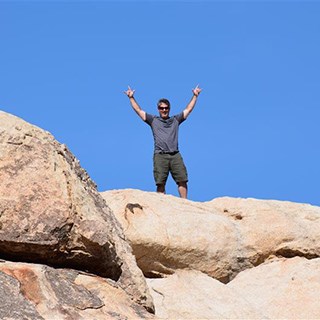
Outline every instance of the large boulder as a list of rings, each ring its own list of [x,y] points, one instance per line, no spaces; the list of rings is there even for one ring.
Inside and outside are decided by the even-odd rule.
[[[151,279],[147,279],[148,284],[155,303],[156,316],[162,319],[251,319],[266,319],[262,310],[256,308],[242,296],[219,281],[212,278],[207,275],[195,270],[177,270],[175,273],[164,278]]]
[[[154,319],[154,316],[149,313],[141,306],[133,302],[128,294],[113,281],[108,279],[74,270],[68,269],[57,269],[42,265],[22,263],[16,263],[1,261],[0,266],[0,319],[30,320],[51,319],[81,320],[94,319],[98,320],[113,319]]]
[[[269,260],[259,266],[248,269],[240,273],[229,284],[224,284],[197,271],[187,270],[177,270],[175,274],[161,279],[148,279],[148,283],[155,302],[156,316],[162,319],[283,319],[320,319],[320,301],[319,297],[320,285],[320,258],[309,260],[305,258],[295,257]]]
[[[114,280],[131,295],[134,300],[142,304],[149,310],[153,310],[152,298],[149,294],[143,274],[137,265],[130,246],[127,241],[120,225],[110,209],[97,191],[95,185],[86,172],[65,145],[58,143],[51,134],[16,117],[0,111],[0,257],[7,260],[42,263],[58,267],[67,267],[87,271]]]
[[[207,203],[207,205],[217,210],[222,214],[235,222],[241,236],[241,245],[243,249],[244,255],[250,264],[257,265],[274,255],[277,256],[290,258],[296,256],[301,256],[309,259],[319,257],[320,253],[320,207],[304,204],[296,203],[285,201],[267,200],[247,199],[225,197],[215,199]]]
[[[238,259],[241,255],[241,244],[238,240],[239,235],[233,221],[227,217],[220,215],[218,211],[212,208],[210,209],[200,203],[197,203],[167,195],[136,190],[115,190],[101,193],[104,198],[113,211],[123,227],[132,247],[139,266],[147,277],[160,277],[164,275],[174,273],[176,269],[190,268],[201,271],[224,282],[228,281],[231,276],[239,272]]]
[[[242,272],[232,281],[225,286],[244,298],[254,307],[262,310],[265,315],[271,319],[320,319],[320,300],[319,296],[320,288],[320,258],[310,260],[302,257],[295,257],[293,258],[270,261],[259,266]]]
[[[162,276],[173,273],[178,269],[188,268],[200,271],[225,283],[231,280],[241,271],[261,264],[272,256],[285,257],[303,256],[310,259],[320,256],[320,208],[314,206],[281,201],[246,199],[219,198],[212,201],[203,203],[177,198],[173,196],[135,190],[114,190],[101,193],[117,217],[130,241],[139,266],[147,277]]]

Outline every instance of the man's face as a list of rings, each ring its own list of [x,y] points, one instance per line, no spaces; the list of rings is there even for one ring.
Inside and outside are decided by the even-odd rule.
[[[159,113],[161,118],[165,119],[169,118],[169,115],[170,109],[167,104],[166,104],[163,102],[161,102],[158,106]]]

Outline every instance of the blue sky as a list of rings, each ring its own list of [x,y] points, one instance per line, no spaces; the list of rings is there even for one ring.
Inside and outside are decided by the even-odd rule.
[[[180,127],[180,149],[189,172],[189,199],[197,201],[205,201],[224,196],[285,200],[320,205],[319,179],[320,175],[319,121],[320,111],[320,1],[70,1],[0,1],[0,108],[40,127],[52,133],[59,142],[65,143],[76,156],[98,186],[99,191],[133,188],[149,191],[155,191],[152,172],[153,139],[150,128],[137,117],[123,92],[129,85],[136,90],[135,98],[146,112],[157,114],[156,103],[162,97],[168,98],[172,105],[171,115],[182,111],[192,97],[191,89],[199,83],[203,89],[193,113]],[[177,196],[176,186],[170,177],[167,184],[167,192]]]

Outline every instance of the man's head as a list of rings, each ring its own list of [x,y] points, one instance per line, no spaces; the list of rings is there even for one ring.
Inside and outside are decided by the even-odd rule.
[[[169,118],[170,107],[170,103],[167,99],[163,98],[159,100],[157,104],[158,110],[161,118],[165,119]]]

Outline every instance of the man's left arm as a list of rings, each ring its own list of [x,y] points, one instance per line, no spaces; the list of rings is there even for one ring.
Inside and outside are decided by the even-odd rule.
[[[203,89],[200,89],[198,85],[197,85],[195,89],[192,90],[193,94],[193,95],[189,103],[183,111],[183,115],[184,119],[186,119],[192,111],[194,108],[197,101],[197,99],[199,95],[202,90]]]

